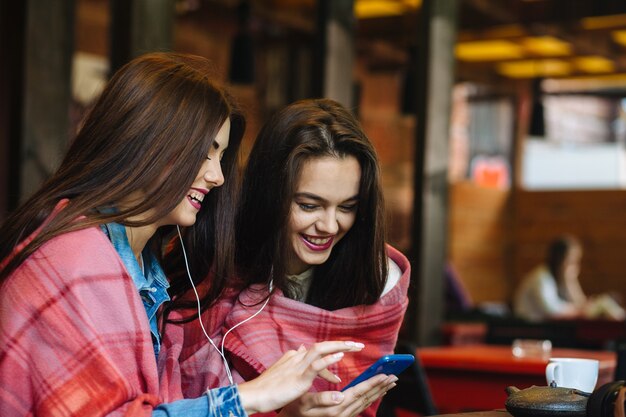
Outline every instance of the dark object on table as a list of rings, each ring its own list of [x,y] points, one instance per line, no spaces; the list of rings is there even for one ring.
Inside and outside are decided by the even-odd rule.
[[[506,388],[508,397],[505,403],[506,409],[515,417],[585,417],[588,398],[591,394],[576,389],[545,386],[534,386],[521,390],[515,387],[511,386]]]
[[[626,382],[623,380],[609,382],[596,389],[592,394],[587,404],[587,417],[612,417],[616,415],[615,409],[616,403],[616,399],[620,390],[625,386]]]
[[[626,339],[619,339],[615,343],[614,349],[617,355],[617,364],[615,372],[615,380],[618,381],[622,380],[626,380]]]

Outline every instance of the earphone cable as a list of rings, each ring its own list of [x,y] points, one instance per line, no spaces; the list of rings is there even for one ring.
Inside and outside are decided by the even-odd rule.
[[[269,295],[268,296],[261,308],[255,313],[249,317],[237,324],[230,328],[224,335],[222,339],[221,347],[221,351],[220,353],[224,358],[224,344],[226,337],[231,331],[255,317],[265,308],[268,303],[270,298]],[[270,278],[269,288],[270,296],[271,294],[273,283],[273,278]]]
[[[177,224],[177,229],[178,235],[180,242],[187,273],[189,279],[196,298],[197,304],[197,310],[199,322],[202,330],[205,336],[210,343],[215,349],[221,357],[226,371],[227,376],[231,385],[234,385],[234,381],[227,361],[223,352],[224,340],[226,335],[231,329],[226,333],[222,339],[222,350],[219,349],[208,334],[203,324],[201,317],[201,306],[200,302],[199,295],[192,279],[188,263],[187,257],[179,227]]]

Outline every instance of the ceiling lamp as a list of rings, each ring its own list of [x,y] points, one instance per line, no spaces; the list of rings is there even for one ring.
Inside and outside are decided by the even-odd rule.
[[[581,21],[581,26],[585,29],[589,30],[610,28],[621,27],[626,26],[626,14],[621,14],[617,15],[612,15],[592,17],[583,18]]]
[[[489,61],[513,59],[518,59],[523,57],[523,51],[521,46],[513,42],[505,40],[491,40],[489,41],[475,41],[458,43],[455,50],[456,56],[459,60],[468,61]]]
[[[421,6],[422,0],[355,0],[354,9],[355,16],[359,19],[377,18],[381,17],[400,16],[410,11],[415,10]]]
[[[399,2],[395,2],[375,0],[368,0],[366,1],[363,0],[355,2],[354,9],[355,16],[359,19],[364,19],[391,16],[398,16],[403,14],[405,10],[405,6]]]
[[[568,61],[553,59],[546,59],[542,60],[529,60],[501,63],[497,67],[497,72],[504,76],[511,78],[526,78],[549,77],[562,76],[569,75],[572,71],[572,66]]]
[[[572,48],[571,44],[550,36],[544,36],[540,37],[531,37],[521,40],[525,50],[533,54],[543,56],[561,56],[570,55]]]
[[[606,73],[615,71],[615,66],[613,62],[605,57],[599,56],[586,56],[584,57],[578,57],[574,59],[574,63],[577,68],[581,71],[588,73]]]
[[[612,33],[612,37],[615,42],[621,45],[626,47],[626,30],[621,30],[617,31],[613,31]]]

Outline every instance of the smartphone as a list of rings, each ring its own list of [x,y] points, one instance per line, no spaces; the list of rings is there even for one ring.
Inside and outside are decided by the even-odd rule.
[[[398,375],[409,366],[413,363],[415,359],[413,355],[409,354],[394,354],[388,355],[382,357],[358,376],[342,389],[343,391],[372,377],[379,374],[392,375],[390,374]]]

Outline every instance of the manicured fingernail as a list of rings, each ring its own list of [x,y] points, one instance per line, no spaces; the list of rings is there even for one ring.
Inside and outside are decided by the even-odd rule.
[[[398,380],[398,377],[394,375],[390,375],[388,379],[389,384],[390,383],[395,382]]]
[[[363,343],[350,341],[345,341],[346,345],[353,347],[359,348],[363,349],[365,345]]]
[[[339,403],[344,399],[344,395],[340,392],[333,392],[331,397],[333,402],[338,403]]]
[[[335,374],[333,375],[335,379],[337,382],[341,382],[342,381],[341,378],[337,375]]]
[[[337,358],[341,358],[345,355],[344,354],[343,352],[338,352],[332,355],[334,356],[332,357]]]

